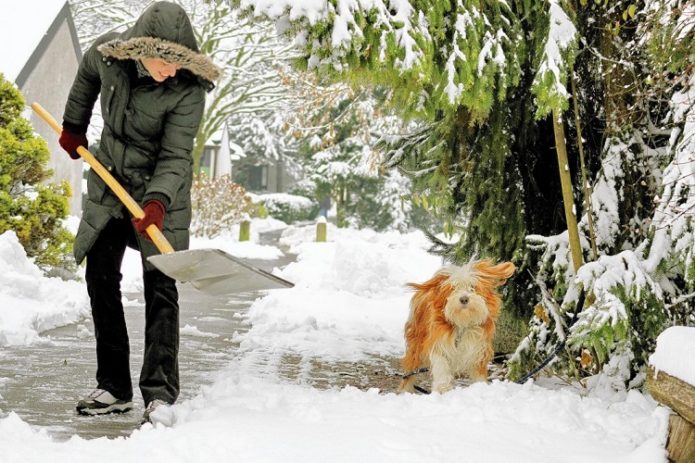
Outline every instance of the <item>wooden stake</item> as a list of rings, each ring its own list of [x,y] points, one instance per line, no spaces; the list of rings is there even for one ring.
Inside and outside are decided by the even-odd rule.
[[[239,240],[241,242],[250,240],[250,221],[248,220],[244,220],[240,223]]]
[[[326,242],[327,240],[327,223],[324,221],[319,221],[316,225],[316,242]]]

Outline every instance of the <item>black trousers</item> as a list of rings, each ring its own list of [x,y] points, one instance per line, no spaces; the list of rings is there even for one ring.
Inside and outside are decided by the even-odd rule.
[[[121,266],[126,247],[130,244],[138,246],[131,220],[127,217],[111,219],[87,255],[86,279],[95,329],[97,361],[97,387],[108,391],[118,399],[131,400],[133,395],[129,361],[130,347],[121,298],[120,283],[122,279]],[[139,386],[146,405],[156,398],[168,403],[174,403],[179,393],[178,350],[179,346],[179,319],[178,294],[174,280],[157,270],[145,271],[143,263],[144,292],[146,309],[145,316],[145,348]]]

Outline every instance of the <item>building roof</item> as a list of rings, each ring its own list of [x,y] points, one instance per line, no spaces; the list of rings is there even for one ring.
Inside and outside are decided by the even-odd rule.
[[[0,64],[0,73],[3,73],[6,79],[14,82],[21,87],[31,70],[41,57],[45,49],[63,21],[67,20],[73,37],[73,45],[77,56],[81,58],[81,52],[68,2],[64,0],[20,0],[12,3],[11,7],[4,8],[0,18],[0,42],[2,49]]]

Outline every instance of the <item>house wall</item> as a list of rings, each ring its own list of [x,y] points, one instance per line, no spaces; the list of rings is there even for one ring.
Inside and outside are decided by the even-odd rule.
[[[34,102],[38,102],[45,108],[61,123],[66,100],[79,65],[67,20],[63,20],[53,40],[47,47],[23,85],[20,89],[24,96],[28,105]],[[58,136],[47,124],[32,112],[31,122],[36,132],[46,140],[51,154],[48,167],[54,171],[53,177],[49,181],[54,182],[66,179],[70,184],[72,189],[72,197],[69,204],[71,215],[81,216],[82,171],[83,162],[79,160],[72,160],[62,149],[58,143]]]
[[[275,193],[287,192],[297,181],[287,173],[283,163],[279,161],[277,163],[268,165],[268,179],[267,177],[268,192]]]

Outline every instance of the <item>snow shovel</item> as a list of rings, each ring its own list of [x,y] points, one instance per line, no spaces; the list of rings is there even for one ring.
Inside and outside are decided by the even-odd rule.
[[[182,282],[188,282],[200,290],[213,295],[219,295],[254,290],[288,288],[293,287],[293,283],[276,276],[266,271],[255,267],[219,249],[198,249],[175,251],[163,234],[155,225],[151,225],[145,230],[161,254],[149,257],[148,260],[161,271],[170,277]],[[81,146],[76,151],[104,181],[136,219],[144,217],[144,213],[138,204],[99,161],[85,147]],[[32,109],[60,135],[62,128],[54,118],[38,103],[32,103]]]

